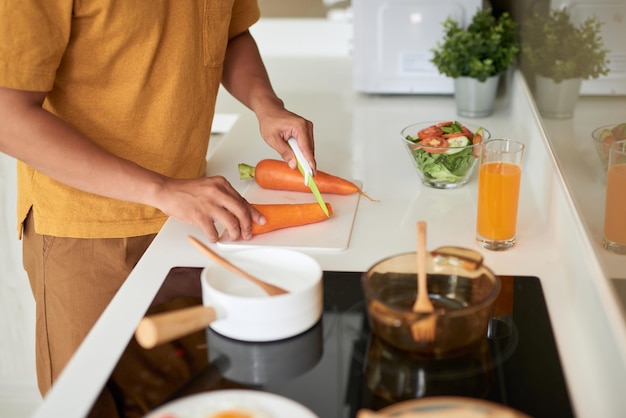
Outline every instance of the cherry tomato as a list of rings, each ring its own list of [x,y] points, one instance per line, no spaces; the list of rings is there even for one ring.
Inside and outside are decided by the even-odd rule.
[[[460,127],[462,128],[462,132],[467,136],[470,141],[473,141],[474,134],[465,126],[463,125]]]
[[[626,124],[622,123],[612,128],[611,131],[615,138],[621,140],[626,138]]]
[[[430,138],[426,138],[419,142],[419,144],[424,151],[431,153],[440,153],[445,152],[449,145],[447,140],[441,137],[437,138],[434,137]]]
[[[435,125],[435,126],[440,127],[449,126],[453,124],[455,122],[451,121],[446,121],[444,122],[440,122]]]
[[[451,133],[443,134],[443,137],[446,138],[454,138],[463,136],[467,136],[467,134],[463,132],[453,132]],[[471,140],[472,139],[468,137],[468,139],[469,139]]]
[[[443,130],[442,128],[435,125],[432,125],[419,131],[417,135],[421,140],[428,138],[437,137],[441,137],[443,134]]]
[[[482,133],[482,129],[479,129],[475,134],[472,140],[473,145],[477,145],[481,143],[483,139]],[[474,146],[473,149],[473,154],[475,158],[479,158],[480,156],[480,147],[478,146]]]
[[[603,138],[603,142],[606,144],[610,144],[609,145],[617,141],[616,137],[613,135],[608,135]]]

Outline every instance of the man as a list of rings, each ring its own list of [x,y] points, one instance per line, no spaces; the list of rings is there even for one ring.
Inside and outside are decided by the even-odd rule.
[[[23,236],[24,263],[37,305],[37,372],[40,391],[45,394],[169,215],[202,229],[210,241],[217,241],[216,222],[223,224],[230,239],[250,239],[252,222],[264,223],[264,218],[221,177],[204,178],[208,140],[220,81],[228,91],[256,114],[263,139],[295,169],[294,156],[285,141],[295,136],[314,170],[312,123],[288,111],[273,90],[249,28],[260,17],[256,0],[161,0],[155,1],[77,0],[24,0],[0,2],[0,151],[18,159],[18,229]]]

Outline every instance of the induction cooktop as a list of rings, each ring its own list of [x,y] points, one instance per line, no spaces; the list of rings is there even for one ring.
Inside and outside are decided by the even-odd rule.
[[[281,341],[257,343],[238,341],[220,335],[209,328],[149,350],[142,349],[134,339],[130,341],[107,383],[106,390],[113,394],[122,417],[140,416],[165,403],[188,395],[219,389],[245,388],[275,393],[297,401],[322,418],[353,418],[360,408],[378,409],[403,400],[433,396],[465,396],[493,401],[521,411],[533,417],[571,417],[573,412],[539,278],[524,276],[500,276],[505,300],[498,302],[483,342],[462,355],[451,358],[429,359],[395,349],[371,334],[360,285],[361,272],[329,272],[324,272],[324,311],[322,317],[312,328],[301,334]],[[149,314],[200,304],[200,268],[176,267],[171,270],[148,312]]]

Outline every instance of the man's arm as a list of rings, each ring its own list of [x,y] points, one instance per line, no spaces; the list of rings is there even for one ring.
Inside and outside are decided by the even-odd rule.
[[[255,113],[259,122],[261,134],[266,142],[279,153],[282,157],[292,168],[296,168],[295,157],[286,142],[291,136],[296,138],[305,156],[314,171],[316,170],[314,155],[313,124],[309,121],[285,109],[283,102],[275,93],[272,87],[255,41],[250,33],[246,31],[230,40],[227,48],[222,79],[222,83],[229,93]]]
[[[108,197],[153,206],[167,214],[201,228],[212,242],[218,240],[214,222],[219,221],[226,227],[231,239],[251,238],[251,221],[262,223],[261,215],[246,202],[224,178],[218,177],[187,180],[176,180],[143,168],[132,162],[116,156],[102,149],[68,124],[42,108],[46,92],[31,92],[0,87],[0,151],[12,156],[60,182],[80,190]]]
[[[152,201],[154,195],[162,185],[162,178],[155,173],[142,169],[133,163],[119,158],[101,149],[67,124],[45,110],[41,106],[45,97],[44,92],[29,92],[4,88],[0,88],[0,150],[20,160],[62,183],[81,190],[113,198],[147,204]]]

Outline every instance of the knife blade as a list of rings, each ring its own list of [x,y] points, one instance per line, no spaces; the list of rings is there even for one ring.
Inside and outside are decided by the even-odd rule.
[[[312,170],[305,158],[298,144],[296,139],[292,137],[287,142],[292,149],[296,157],[297,165],[298,169],[302,174],[304,178],[304,184],[308,186],[320,206],[328,218],[330,214],[323,198],[313,178]]]

